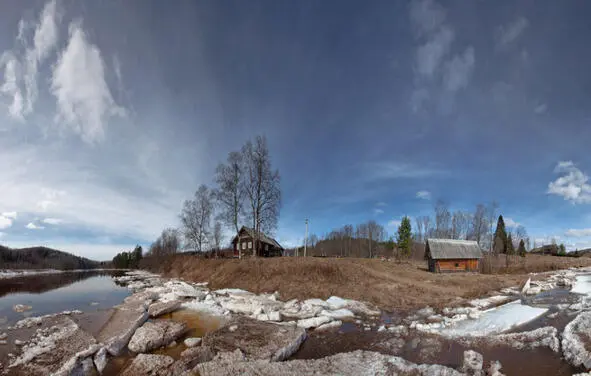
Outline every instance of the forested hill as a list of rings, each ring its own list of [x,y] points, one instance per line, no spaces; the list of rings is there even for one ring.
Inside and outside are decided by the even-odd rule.
[[[13,249],[0,245],[0,269],[56,269],[61,270],[84,269],[92,269],[101,266],[100,262],[95,261],[80,257],[61,251],[45,247],[33,247],[18,249]]]

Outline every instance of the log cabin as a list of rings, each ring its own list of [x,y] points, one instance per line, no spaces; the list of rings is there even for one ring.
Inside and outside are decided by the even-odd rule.
[[[260,234],[260,238],[258,244],[258,248],[255,244],[255,231],[251,228],[243,226],[238,233],[232,240],[232,245],[234,252],[234,257],[239,257],[240,253],[243,256],[251,256],[254,254],[256,246],[256,255],[260,257],[271,257],[282,256],[284,248],[274,239],[263,233]]]
[[[447,272],[479,272],[480,262],[482,258],[482,251],[477,242],[475,241],[444,239],[427,239],[425,250],[425,258],[428,263],[428,271],[438,273]]]

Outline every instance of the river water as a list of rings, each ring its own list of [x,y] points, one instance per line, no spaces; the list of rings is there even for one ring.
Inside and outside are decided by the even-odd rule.
[[[120,275],[122,272],[96,271],[87,271],[85,272],[66,272],[54,274],[38,275],[6,279],[0,279],[0,326],[11,325],[23,318],[30,316],[37,316],[69,310],[80,310],[86,312],[94,312],[106,310],[117,304],[121,303],[126,296],[130,295],[130,291],[125,287],[117,285],[111,276]],[[32,307],[22,312],[16,312],[14,307],[19,304]]]

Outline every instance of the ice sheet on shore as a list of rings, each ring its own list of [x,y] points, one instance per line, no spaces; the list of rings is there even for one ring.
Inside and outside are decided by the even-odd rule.
[[[441,334],[452,337],[459,336],[483,336],[500,333],[508,330],[512,328],[526,323],[549,311],[545,308],[540,308],[522,305],[520,301],[514,301],[492,309],[485,311],[476,319],[468,319],[456,322],[454,326],[442,329]]]
[[[576,276],[576,281],[574,285],[571,290],[571,293],[575,293],[588,295],[591,294],[591,274],[587,274],[589,275],[580,275]]]

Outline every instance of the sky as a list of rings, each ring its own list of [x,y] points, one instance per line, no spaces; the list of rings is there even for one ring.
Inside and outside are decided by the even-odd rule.
[[[305,217],[310,219],[310,232],[321,235],[345,224],[376,220],[392,235],[401,217],[431,214],[436,200],[445,200],[452,210],[473,210],[476,204],[496,201],[509,226],[524,225],[532,238],[542,241],[554,237],[570,249],[591,247],[591,156],[587,148],[591,135],[591,31],[589,2],[461,0],[365,1],[179,1],[135,0],[75,1],[3,0],[0,11],[0,243],[10,246],[45,245],[103,261],[138,244],[149,245],[165,227],[178,226],[181,205],[202,184],[212,185],[215,166],[255,135],[266,135],[274,166],[281,172],[282,206],[276,237],[285,247],[302,243]]]

